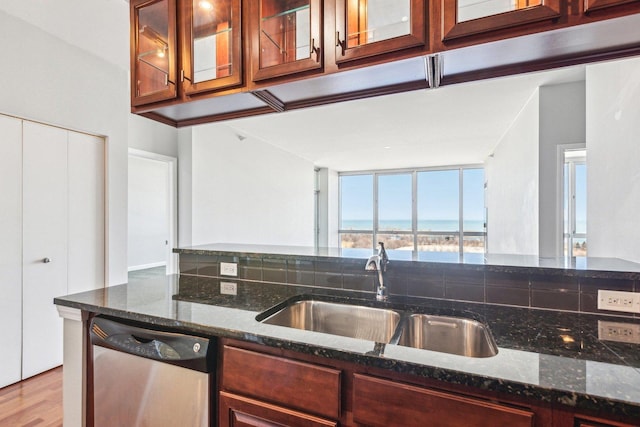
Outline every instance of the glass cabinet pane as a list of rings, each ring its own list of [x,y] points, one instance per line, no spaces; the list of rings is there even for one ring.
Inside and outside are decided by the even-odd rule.
[[[463,22],[503,13],[542,5],[542,0],[487,0],[483,1],[473,0],[457,0],[457,22]]]
[[[411,0],[347,0],[347,49],[367,44],[410,34],[411,30]]]
[[[165,90],[169,85],[169,75],[170,69],[169,58],[170,54],[169,37],[169,0],[160,0],[135,9],[137,16],[137,40],[135,56],[136,96],[141,97]]]
[[[311,0],[260,0],[260,68],[264,68],[311,58],[311,53]]]
[[[193,16],[192,40],[193,70],[193,84],[205,81],[218,79],[232,75],[234,70],[232,46],[233,34],[232,14],[233,10],[231,0],[193,0],[192,6]]]

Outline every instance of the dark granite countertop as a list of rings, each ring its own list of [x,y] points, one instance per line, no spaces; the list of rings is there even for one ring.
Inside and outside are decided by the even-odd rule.
[[[599,329],[606,326],[602,322],[620,322],[640,326],[638,319],[511,307],[420,298],[396,297],[389,303],[376,303],[370,293],[364,293],[254,282],[237,281],[237,295],[221,295],[220,279],[190,276],[169,276],[56,298],[54,304],[151,324],[163,328],[213,336],[234,338],[276,347],[383,368],[391,370],[484,389],[611,414],[640,418],[640,345],[598,339]],[[381,304],[385,306],[419,312],[464,315],[487,323],[499,348],[497,356],[486,358],[472,358],[394,345],[385,345],[381,353],[374,352],[374,342],[265,324],[255,321],[258,314],[290,298],[303,298],[311,293],[319,298],[355,300],[370,305]]]

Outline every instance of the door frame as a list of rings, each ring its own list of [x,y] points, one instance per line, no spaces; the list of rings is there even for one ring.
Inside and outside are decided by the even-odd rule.
[[[177,247],[178,237],[178,228],[177,221],[178,217],[177,198],[177,169],[178,159],[174,157],[132,148],[128,148],[128,157],[135,157],[163,162],[167,164],[169,177],[168,194],[169,209],[168,216],[169,227],[167,251],[166,256],[166,271],[167,275],[172,274],[176,274],[178,269],[178,255],[171,252],[173,247]]]

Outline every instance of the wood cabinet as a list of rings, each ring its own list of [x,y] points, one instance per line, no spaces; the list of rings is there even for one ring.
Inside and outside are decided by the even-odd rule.
[[[258,0],[249,2],[251,6],[249,13],[249,30],[251,50],[252,80],[257,81],[299,73],[322,70],[323,62],[323,35],[322,31],[323,3],[319,0]]]
[[[462,0],[131,0],[131,111],[177,127],[269,113],[521,73],[640,54],[640,48],[632,35],[640,23],[636,0],[583,0],[567,3],[560,0],[515,0],[511,2],[472,2]],[[602,25],[588,25],[598,21]]]
[[[219,354],[219,426],[379,426],[498,427],[630,427],[638,424],[622,417],[603,418],[584,414],[564,405],[545,403],[534,399],[459,385],[330,358],[326,358],[229,339],[221,339]]]
[[[223,346],[222,358],[221,390],[259,400],[263,402],[287,408],[294,411],[334,420],[339,417],[340,409],[340,388],[341,372],[337,370],[289,359],[267,355],[230,346]],[[221,417],[227,418],[227,411],[221,409]],[[272,406],[271,411],[275,410]]]
[[[177,94],[176,78],[177,74],[176,61],[177,48],[176,31],[176,0],[132,0],[130,5],[131,11],[131,92],[132,105],[136,106],[176,98]]]
[[[603,419],[588,417],[575,417],[575,427],[632,427],[637,424],[631,425],[633,424],[622,423]]]
[[[405,384],[359,374],[354,374],[353,417],[356,423],[371,426],[401,425],[407,427],[423,427],[427,420],[430,425],[442,427],[454,427],[462,425],[469,427],[533,427],[534,414],[530,411],[459,395]]]
[[[335,35],[336,63],[340,64],[359,59],[366,58],[417,47],[423,48],[426,44],[428,28],[426,17],[426,0],[336,0],[335,11],[336,30]]]
[[[335,421],[327,420],[297,411],[270,404],[257,400],[221,391],[219,399],[220,404],[219,413],[219,427],[280,427],[284,426],[315,427],[334,427],[338,425]]]
[[[519,0],[510,4],[509,8],[492,10],[482,6],[492,3],[481,3],[465,2],[465,4],[460,0],[442,0],[442,40],[447,41],[463,37],[467,37],[503,29],[516,28],[529,23],[544,21],[549,21],[561,17],[560,0]],[[492,4],[500,4],[498,1]]]
[[[180,23],[182,48],[180,62],[181,66],[180,81],[186,95],[192,95],[204,92],[237,86],[242,83],[243,75],[242,46],[242,13],[241,0],[181,0],[181,18]]]

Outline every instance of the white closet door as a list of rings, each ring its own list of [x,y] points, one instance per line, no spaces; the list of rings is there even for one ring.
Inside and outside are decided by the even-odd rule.
[[[104,287],[105,280],[104,267],[104,237],[105,233],[104,216],[104,147],[104,139],[97,137],[69,131],[68,142],[68,182],[69,248],[68,293],[75,293]]]
[[[67,205],[67,131],[57,128],[24,121],[23,134],[23,337],[23,362],[22,377],[26,378],[57,366],[61,365],[63,341],[62,332],[62,322],[53,303],[53,297],[67,294]]]
[[[0,278],[0,341],[1,345],[0,382],[0,388],[21,380],[22,335],[22,210],[22,120],[0,115]]]

